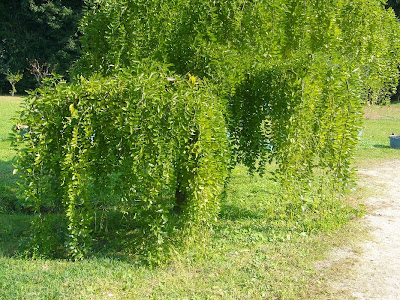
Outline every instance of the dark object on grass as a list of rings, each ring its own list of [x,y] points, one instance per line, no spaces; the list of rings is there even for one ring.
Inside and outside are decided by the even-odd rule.
[[[390,147],[393,148],[400,149],[400,135],[396,135],[392,134],[393,135],[389,136],[390,142]]]

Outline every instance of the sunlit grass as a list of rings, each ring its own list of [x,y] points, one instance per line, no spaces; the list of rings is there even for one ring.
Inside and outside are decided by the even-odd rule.
[[[11,140],[10,135],[12,127],[12,123],[11,118],[16,116],[16,113],[22,100],[20,97],[0,96],[0,211],[1,213],[3,206],[12,207],[16,197],[16,185],[12,174],[13,170],[13,159],[15,154],[11,146]],[[7,205],[3,205],[6,203],[7,201]]]
[[[365,107],[364,127],[356,153],[356,162],[357,166],[361,167],[370,165],[372,163],[377,163],[386,160],[400,159],[400,150],[396,149],[390,148],[389,136],[393,133],[399,135],[400,133],[400,103],[385,106],[370,106]]]

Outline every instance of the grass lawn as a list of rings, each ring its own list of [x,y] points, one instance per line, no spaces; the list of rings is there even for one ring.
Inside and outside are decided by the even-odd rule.
[[[13,167],[13,163],[14,151],[10,148],[11,140],[9,135],[11,132],[12,123],[11,118],[15,116],[16,112],[19,108],[19,103],[21,102],[21,98],[17,97],[5,96],[0,96],[0,204],[5,201],[9,202],[13,202],[15,200],[16,186],[15,181],[12,175]],[[0,213],[2,210],[2,205],[0,205]]]
[[[388,106],[373,106],[365,107],[364,112],[364,128],[356,155],[356,162],[357,166],[361,167],[370,165],[372,163],[377,163],[380,161],[395,159],[400,159],[400,151],[395,149],[390,148],[389,136],[393,133],[400,136],[400,103],[399,103]]]
[[[141,264],[130,255],[107,255],[107,251],[81,262],[71,262],[63,260],[26,260],[19,252],[19,247],[32,216],[20,214],[0,214],[0,299],[176,299],[302,299],[330,297],[325,285],[334,274],[334,265],[323,270],[316,267],[316,263],[324,258],[330,249],[354,241],[361,229],[351,224],[338,226],[356,215],[350,210],[337,210],[331,215],[319,216],[320,222],[325,222],[326,226],[313,225],[316,229],[305,232],[302,226],[284,218],[277,218],[280,203],[274,201],[277,189],[270,177],[249,176],[244,168],[239,166],[234,170],[227,197],[222,204],[222,209],[212,237],[207,244],[196,245],[187,252],[175,255],[171,261],[163,265],[150,267]],[[387,107],[366,107],[366,114],[375,116],[365,119],[365,126],[357,153],[357,165],[362,166],[378,160],[392,159],[400,156],[400,151],[388,148],[388,136],[393,131],[400,134],[400,104]],[[15,197],[11,162],[14,154],[9,148],[10,141],[3,137],[0,141],[0,202]],[[0,97],[0,136],[6,137],[11,127],[10,119],[18,107],[18,98]],[[356,190],[344,201],[350,205],[357,205],[365,191]]]

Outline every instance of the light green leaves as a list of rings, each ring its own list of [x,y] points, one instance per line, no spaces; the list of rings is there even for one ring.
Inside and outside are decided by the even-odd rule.
[[[78,117],[78,113],[73,103],[71,105],[70,103],[69,110],[72,118],[76,118]]]
[[[82,78],[75,84],[61,83],[55,86],[44,87],[32,94],[26,103],[26,109],[33,113],[24,114],[23,121],[30,125],[31,134],[20,139],[21,145],[29,146],[30,152],[20,152],[19,168],[23,174],[23,183],[25,191],[37,208],[52,206],[47,197],[54,194],[57,205],[54,209],[60,213],[67,226],[62,231],[63,239],[59,245],[70,259],[81,259],[89,254],[94,236],[98,235],[92,222],[95,214],[116,212],[139,223],[146,233],[138,243],[142,245],[136,251],[150,251],[155,244],[162,248],[151,250],[153,255],[179,235],[180,242],[187,240],[193,230],[205,230],[215,218],[218,211],[218,201],[224,190],[229,158],[227,138],[225,130],[224,108],[214,93],[211,86],[197,79],[188,84],[187,78],[170,73],[162,66],[147,61],[135,71],[127,69],[110,77],[94,76],[88,79]],[[47,242],[33,238],[32,248]],[[167,76],[175,79],[171,86],[166,85],[165,80]],[[41,230],[39,224],[34,230]],[[45,179],[49,183],[42,186]]]
[[[135,221],[142,235],[138,240],[141,250],[155,244],[158,251],[179,235],[189,239],[213,222],[218,211],[218,200],[223,193],[229,167],[238,162],[262,173],[266,163],[276,162],[275,177],[280,184],[288,215],[293,218],[310,208],[317,210],[326,195],[332,197],[345,191],[351,179],[351,163],[361,120],[361,101],[385,102],[398,81],[400,26],[392,13],[385,11],[381,1],[346,0],[230,1],[197,0],[185,1],[100,0],[96,6],[88,10],[82,22],[84,54],[76,65],[74,83],[68,84],[56,78],[48,78],[42,88],[31,93],[19,124],[29,124],[29,133],[20,138],[20,156],[18,164],[27,200],[37,213],[46,206],[61,214],[67,225],[62,234],[70,257],[78,259],[87,254],[96,231],[91,219],[98,211],[107,215],[114,212]]]

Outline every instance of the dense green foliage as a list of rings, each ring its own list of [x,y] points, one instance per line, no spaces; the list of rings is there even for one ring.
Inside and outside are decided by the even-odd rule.
[[[144,241],[161,245],[164,239],[168,240],[173,231],[179,231],[180,239],[200,225],[207,225],[218,213],[218,201],[224,188],[228,165],[227,138],[223,118],[224,107],[220,104],[207,83],[175,77],[173,81],[167,81],[173,75],[165,69],[147,63],[134,69],[104,78],[95,75],[87,80],[82,78],[72,85],[47,79],[46,86],[32,93],[26,103],[27,108],[19,122],[30,125],[29,133],[22,136],[22,155],[19,162],[27,204],[39,213],[49,208],[55,212],[64,212],[68,225],[68,250],[74,258],[80,258],[90,242],[90,234],[94,229],[93,215],[116,210],[126,217],[133,218],[137,224],[146,224],[141,228]],[[56,247],[43,250],[42,236],[39,232],[34,238],[38,254],[53,254],[60,250]],[[38,225],[44,222],[39,214]]]
[[[398,19],[400,16],[400,0],[388,0],[386,6],[388,8],[392,8],[394,11]],[[399,101],[400,99],[400,85],[398,85],[397,88],[396,94],[392,95],[392,101]]]
[[[351,178],[351,163],[361,124],[361,102],[385,103],[397,84],[399,58],[399,25],[392,11],[386,11],[381,1],[267,1],[176,1],[105,0],[95,2],[82,21],[82,42],[84,54],[72,72],[76,81],[72,84],[62,83],[33,92],[26,103],[26,110],[19,122],[30,126],[29,133],[22,138],[22,150],[19,162],[28,201],[39,213],[44,205],[61,211],[68,226],[67,251],[74,258],[81,258],[89,248],[93,226],[92,220],[101,202],[121,213],[127,211],[148,227],[142,240],[155,239],[161,246],[163,237],[180,233],[179,228],[200,228],[215,216],[227,175],[228,153],[232,152],[231,163],[243,163],[252,171],[256,169],[262,173],[267,162],[276,162],[275,177],[279,182],[289,215],[294,216],[305,210],[317,211],[325,206],[319,204],[346,191]],[[47,226],[40,215],[34,231],[33,245],[47,247],[40,237]],[[52,254],[36,247],[38,254]]]
[[[20,73],[24,73],[24,79],[18,84],[20,93],[26,89],[35,87],[36,83],[34,77],[29,72],[32,68],[34,62],[50,67],[52,71],[65,75],[73,62],[78,56],[80,47],[77,34],[78,22],[82,15],[84,0],[45,0],[13,0],[13,1],[0,1],[0,93],[7,93],[10,88],[8,83],[5,77],[5,73],[9,72],[15,74]]]

